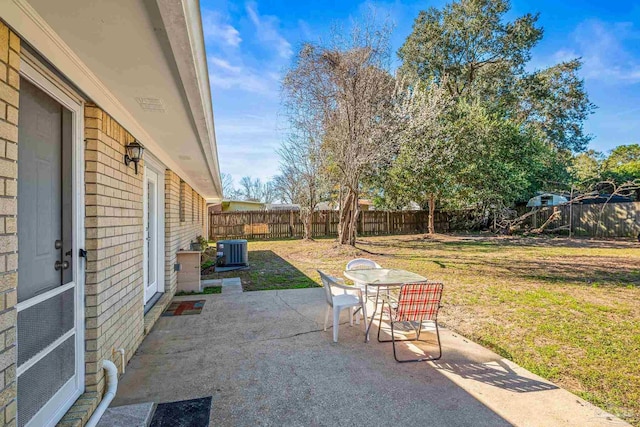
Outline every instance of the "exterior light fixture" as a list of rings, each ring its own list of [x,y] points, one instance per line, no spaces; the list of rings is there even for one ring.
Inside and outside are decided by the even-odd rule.
[[[138,174],[138,162],[143,158],[144,147],[136,140],[133,141],[126,146],[126,153],[124,156],[124,163],[128,166],[133,161],[135,168],[135,174]]]

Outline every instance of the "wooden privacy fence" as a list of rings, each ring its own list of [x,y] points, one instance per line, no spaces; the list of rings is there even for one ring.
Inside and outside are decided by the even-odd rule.
[[[601,237],[637,237],[640,233],[640,202],[632,202],[628,203],[588,204],[561,205],[556,207],[560,212],[560,217],[548,228],[556,228],[562,226],[571,226],[572,233],[578,236]],[[533,228],[541,227],[553,213],[554,207],[549,207],[542,209],[527,219],[527,225]]]
[[[222,238],[267,239],[304,237],[304,230],[299,211],[245,211],[240,212],[210,213],[210,219],[209,236],[210,240],[218,240]],[[365,235],[407,234],[422,233],[427,232],[428,220],[428,211],[361,211],[358,218],[358,235]],[[338,235],[339,211],[317,211],[313,213],[312,224],[312,237],[332,237]],[[436,232],[449,232],[448,218],[445,213],[436,212],[435,221]]]
[[[636,237],[640,232],[640,201],[630,203],[592,204],[579,204],[558,206],[561,216],[550,228],[554,228],[571,224],[573,234],[579,236],[602,237]],[[299,211],[246,211],[240,212],[210,213],[209,240],[229,238],[260,239],[299,238],[303,236],[303,226]],[[427,232],[428,222],[428,211],[361,211],[358,220],[358,235],[414,234]],[[339,211],[318,211],[313,213],[312,224],[312,237],[335,237],[338,233]],[[436,211],[434,221],[436,232],[465,231],[458,224],[463,224],[459,219],[464,218],[465,212],[446,212]],[[553,207],[542,209],[527,219],[526,225],[532,228],[540,227],[553,212]]]

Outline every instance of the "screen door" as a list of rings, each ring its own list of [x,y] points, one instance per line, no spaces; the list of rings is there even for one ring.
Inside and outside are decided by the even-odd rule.
[[[78,342],[76,338],[77,294],[78,290],[74,278],[77,248],[73,247],[74,230],[73,191],[73,113],[25,78],[20,81],[20,99],[18,161],[18,251],[17,362],[18,426],[47,425],[61,405],[79,394],[78,359],[84,350],[77,347]]]

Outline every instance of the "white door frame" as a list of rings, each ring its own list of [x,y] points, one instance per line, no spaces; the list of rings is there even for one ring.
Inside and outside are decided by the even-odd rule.
[[[84,103],[80,97],[53,76],[51,72],[31,57],[23,55],[20,72],[21,76],[29,81],[66,108],[72,113],[72,169],[72,195],[73,227],[72,256],[73,282],[17,304],[16,308],[18,312],[28,308],[56,294],[75,287],[75,305],[76,309],[74,329],[61,337],[55,342],[51,346],[75,333],[76,340],[76,375],[65,384],[60,390],[74,391],[68,397],[54,396],[29,422],[26,426],[54,426],[64,415],[84,391],[85,361],[84,331],[85,321],[84,284],[85,262],[79,255],[79,249],[85,248],[84,221],[85,217],[84,202]],[[34,364],[35,357],[17,368],[17,377]],[[21,345],[17,340],[17,346]]]
[[[143,197],[143,215],[144,219],[143,224],[145,230],[147,226],[148,199],[147,192],[148,188],[147,183],[147,169],[150,169],[157,174],[156,191],[156,261],[156,270],[157,292],[163,293],[165,290],[165,208],[165,169],[167,168],[150,153],[145,152],[144,164]],[[143,246],[143,263],[144,267],[143,280],[144,291],[146,292],[148,272],[148,252],[146,242]],[[144,299],[144,304],[153,296],[145,294]]]

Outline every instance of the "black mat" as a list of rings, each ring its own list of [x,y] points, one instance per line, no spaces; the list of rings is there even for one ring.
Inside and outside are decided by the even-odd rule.
[[[152,427],[205,427],[209,426],[209,421],[212,396],[203,398],[158,404],[156,411],[150,425]]]

